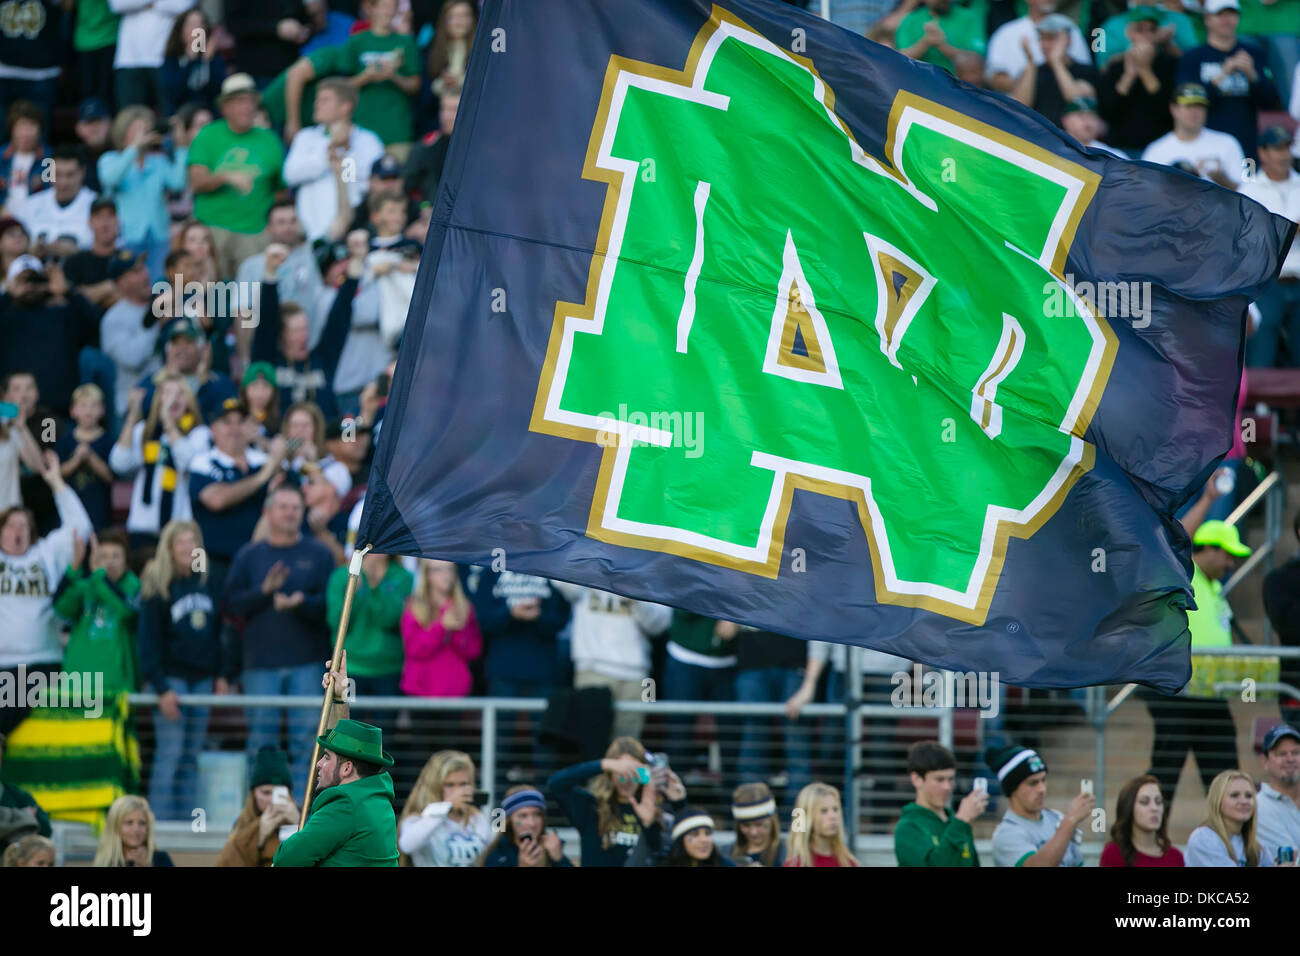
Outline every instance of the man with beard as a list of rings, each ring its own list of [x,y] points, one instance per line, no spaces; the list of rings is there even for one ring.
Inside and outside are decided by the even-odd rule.
[[[17,370],[32,370],[43,400],[58,415],[67,417],[72,391],[79,382],[78,358],[83,348],[98,346],[99,331],[96,310],[79,295],[70,294],[67,279],[56,264],[47,268],[34,256],[22,255],[12,263],[6,277],[6,292],[0,295],[0,341],[5,345],[0,351],[0,377]]]
[[[1300,846],[1300,731],[1287,724],[1280,724],[1267,731],[1262,744],[1262,759],[1266,779],[1261,785],[1258,797],[1257,837],[1261,844],[1274,848],[1289,847],[1293,850]]]
[[[323,682],[328,688],[330,676],[334,676],[331,721],[335,721],[324,737],[316,737],[322,753],[317,763],[317,789],[305,828],[284,840],[274,858],[273,867],[398,866],[396,818],[393,807],[394,791],[392,779],[386,770],[395,760],[383,750],[381,729],[348,718],[348,704],[339,692],[347,686],[345,654],[339,670],[326,675]]]

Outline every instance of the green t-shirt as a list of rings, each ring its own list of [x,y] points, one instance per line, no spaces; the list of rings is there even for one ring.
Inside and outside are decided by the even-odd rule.
[[[79,51],[87,51],[96,50],[116,45],[120,17],[111,10],[107,0],[78,0],[74,36],[74,48]]]
[[[314,125],[314,98],[316,81],[340,73],[344,45],[319,47],[304,57],[311,62],[316,79],[304,85],[300,107],[300,118],[303,128]],[[285,96],[287,88],[287,69],[278,75],[267,87],[263,94],[262,104],[266,109],[273,125],[282,129],[287,119]]]
[[[196,194],[194,201],[194,216],[205,224],[240,233],[252,234],[263,231],[276,189],[280,186],[284,152],[280,139],[270,130],[254,127],[241,135],[233,133],[224,119],[205,126],[195,138],[188,152],[188,166],[202,166],[214,172],[230,170],[246,172],[253,177],[253,189],[246,196],[230,185],[225,185],[214,191]]]
[[[359,102],[355,114],[358,120],[364,117],[366,126],[376,134],[384,145],[411,142],[413,137],[411,98],[390,80],[366,85],[360,88]],[[349,76],[360,74],[368,64],[401,55],[397,76],[417,76],[419,72],[418,50],[411,36],[399,34],[390,34],[380,37],[368,30],[351,35],[345,43],[340,72]]]
[[[1238,35],[1248,37],[1264,37],[1272,35],[1293,36],[1300,35],[1300,0],[1280,0],[1270,5],[1264,5],[1258,0],[1240,0],[1240,17]]]
[[[959,6],[952,6],[946,15],[936,18],[947,39],[947,43],[957,49],[984,55],[987,47],[983,19],[973,11]],[[923,37],[925,24],[935,18],[927,7],[921,6],[913,11],[904,18],[897,29],[895,42],[898,49],[902,50],[913,45]],[[955,73],[955,65],[936,48],[932,47],[920,58],[924,61]]]
[[[1104,22],[1102,44],[1095,44],[1094,57],[1098,70],[1103,69],[1112,57],[1125,53],[1130,46],[1126,32],[1129,15],[1125,12],[1111,17]],[[1198,36],[1193,18],[1184,13],[1176,13],[1157,7],[1155,11],[1158,16],[1158,28],[1173,26],[1173,40],[1180,50],[1184,52],[1203,43],[1203,36]]]

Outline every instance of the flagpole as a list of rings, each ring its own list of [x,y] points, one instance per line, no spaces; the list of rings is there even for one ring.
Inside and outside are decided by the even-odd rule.
[[[326,687],[314,742],[307,786],[302,807],[299,829],[305,827],[317,778],[317,764],[320,758],[319,738],[325,734],[327,721],[334,702],[334,690],[332,673],[339,670],[354,596],[360,579],[363,558],[371,550],[372,544],[354,551],[349,566],[348,582],[333,651],[330,676]]]

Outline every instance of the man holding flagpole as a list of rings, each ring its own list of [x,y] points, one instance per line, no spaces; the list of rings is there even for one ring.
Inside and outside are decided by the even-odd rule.
[[[394,784],[387,770],[395,761],[383,750],[381,729],[349,718],[348,700],[338,692],[347,686],[345,654],[337,671],[328,672],[322,682],[328,690],[333,677],[333,704],[326,733],[317,738],[321,753],[316,765],[317,793],[305,826],[282,842],[273,860],[274,867],[398,866],[396,817],[393,808]]]

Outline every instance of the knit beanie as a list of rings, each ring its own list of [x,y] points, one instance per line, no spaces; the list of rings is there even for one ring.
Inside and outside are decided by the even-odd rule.
[[[255,757],[250,787],[255,788],[266,784],[281,785],[292,788],[292,781],[288,757],[285,752],[267,744],[260,748]]]
[[[1004,795],[1010,796],[1025,779],[1034,774],[1048,770],[1038,752],[1015,744],[1000,748],[988,748],[985,753],[985,761],[996,773]]]

